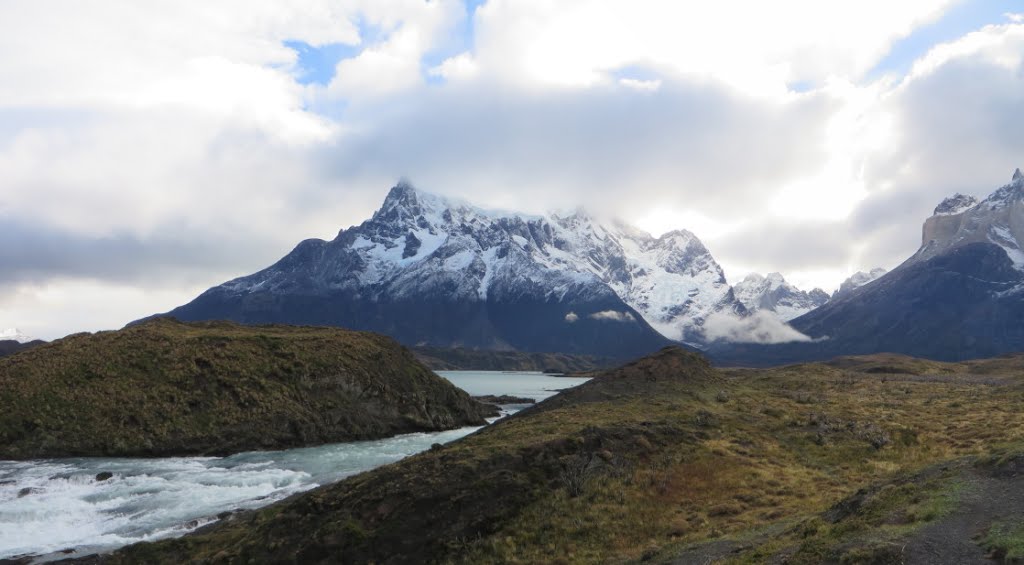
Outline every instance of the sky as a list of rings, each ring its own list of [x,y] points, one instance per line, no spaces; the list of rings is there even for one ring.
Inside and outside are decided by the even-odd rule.
[[[1024,3],[1019,0],[867,0],[839,3],[804,0],[751,1],[545,0],[305,0],[6,0],[0,4],[0,326],[49,340],[74,332],[111,329],[189,301],[208,287],[268,266],[308,237],[330,238],[369,217],[401,176],[424,190],[490,207],[538,213],[585,207],[599,214],[613,214],[655,234],[687,228],[703,240],[734,284],[750,272],[780,272],[800,287],[832,289],[856,270],[896,266],[918,248],[921,224],[940,200],[956,192],[982,197],[1008,182],[1015,167],[1024,167]]]

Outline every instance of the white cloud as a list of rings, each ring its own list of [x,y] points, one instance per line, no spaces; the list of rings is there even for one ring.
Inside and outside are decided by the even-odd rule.
[[[39,339],[54,340],[72,332],[118,329],[130,321],[168,310],[191,299],[205,288],[200,285],[191,285],[174,288],[144,288],[134,285],[87,279],[58,278],[45,283],[5,288],[0,301],[0,326],[7,327],[17,321],[20,330]]]
[[[595,320],[603,321],[626,322],[636,322],[635,316],[628,312],[622,312],[611,310],[607,310],[590,314],[588,317]]]
[[[627,87],[642,91],[655,91],[659,89],[662,83],[661,79],[643,80],[627,78],[622,78],[618,80],[620,84]]]
[[[579,320],[579,316],[574,312],[568,312],[570,313],[566,314],[564,318],[565,322],[570,323],[574,323]]]
[[[741,317],[725,312],[717,312],[708,317],[704,325],[705,338],[710,341],[720,340],[729,342],[746,343],[759,343],[763,344],[778,343],[812,341],[809,337],[799,332],[780,320],[772,314],[764,311],[758,311],[748,316]]]
[[[436,0],[432,2],[399,2],[405,7],[402,20],[381,43],[369,46],[354,57],[342,60],[337,64],[334,78],[326,89],[330,96],[348,99],[361,99],[377,97],[403,91],[422,85],[421,61],[425,53],[440,41],[440,36],[452,28],[456,22],[465,17],[465,10],[461,3],[454,0]]]
[[[466,16],[462,3],[412,0],[283,3],[270,0],[126,3],[97,0],[11,1],[0,4],[0,218],[39,226],[16,243],[35,250],[47,231],[84,240],[82,253],[151,248],[173,256],[149,278],[130,272],[130,260],[100,262],[107,271],[68,264],[63,278],[57,252],[30,273],[7,273],[23,298],[43,288],[110,304],[107,313],[73,319],[67,328],[110,327],[137,317],[140,308],[108,298],[123,291],[142,304],[154,293],[174,293],[261,268],[305,237],[326,237],[369,216],[393,179],[406,174],[423,187],[490,206],[538,211],[583,204],[637,221],[654,232],[690,227],[730,270],[784,271],[788,279],[829,287],[851,271],[891,265],[916,247],[917,221],[948,191],[982,193],[998,185],[1023,156],[1020,18],[934,48],[902,83],[864,79],[896,40],[941,14],[950,1],[866,2],[844,5],[806,0],[720,5],[705,2],[492,0],[476,10],[471,35],[452,39]],[[297,84],[297,57],[284,40],[354,45],[359,52],[338,64],[333,82],[326,87]],[[60,306],[50,299],[0,303],[0,326],[30,326],[20,319]],[[198,240],[235,258],[195,248]],[[795,81],[811,86],[805,93],[792,92]],[[812,218],[815,231],[793,227]],[[222,271],[202,271],[220,260]]]
[[[951,0],[917,0],[895,3],[882,0],[870,0],[854,4],[828,3],[806,0],[734,3],[586,0],[564,1],[528,1],[493,0],[476,11],[478,58],[484,68],[514,81],[574,87],[589,86],[607,81],[609,71],[629,65],[643,65],[668,73],[722,81],[748,93],[774,95],[786,92],[788,84],[797,81],[821,82],[831,76],[858,79],[884,55],[895,40],[910,33],[914,27],[937,18]]]
[[[472,78],[477,74],[479,68],[471,53],[464,52],[452,57],[446,59],[439,65],[432,68],[428,71],[430,75],[444,78],[450,80],[456,80]]]

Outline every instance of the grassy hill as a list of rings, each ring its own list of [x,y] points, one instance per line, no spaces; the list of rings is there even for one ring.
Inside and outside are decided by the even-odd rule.
[[[119,331],[78,334],[0,359],[0,458],[13,459],[65,456],[215,454],[384,437],[405,432],[436,430],[482,424],[488,410],[417,362],[412,354],[388,337],[333,328],[270,326],[251,327],[221,322],[185,324],[169,319],[155,319]]]
[[[652,356],[598,375],[595,379],[461,440],[250,513],[242,513],[184,538],[132,546],[106,558],[108,562],[455,563],[958,563],[985,562],[987,555],[1009,559],[1024,552],[1024,358],[1016,356],[951,365],[896,356],[872,356],[762,370],[712,368],[698,355],[670,347]]]

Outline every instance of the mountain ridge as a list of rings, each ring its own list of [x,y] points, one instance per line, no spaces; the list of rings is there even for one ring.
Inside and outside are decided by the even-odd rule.
[[[703,322],[711,315],[724,312],[741,317],[746,314],[718,264],[700,240],[688,230],[674,230],[656,237],[619,221],[600,222],[581,209],[569,214],[536,215],[483,209],[462,201],[422,192],[404,180],[393,186],[379,209],[364,223],[342,230],[333,240],[307,239],[273,266],[215,287],[168,314],[186,320],[225,318],[245,323],[291,323],[337,325],[386,333],[409,345],[627,356],[648,353],[672,341],[703,344]]]

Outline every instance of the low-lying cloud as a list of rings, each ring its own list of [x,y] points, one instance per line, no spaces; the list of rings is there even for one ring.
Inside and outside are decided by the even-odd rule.
[[[635,316],[628,312],[622,312],[611,310],[605,310],[607,311],[602,311],[591,314],[588,317],[595,320],[604,321],[627,322],[636,322]]]
[[[762,310],[745,317],[741,317],[727,312],[720,312],[710,315],[704,325],[705,338],[709,341],[723,341],[739,343],[750,343],[769,344],[793,342],[808,342],[813,340],[770,314]]]

